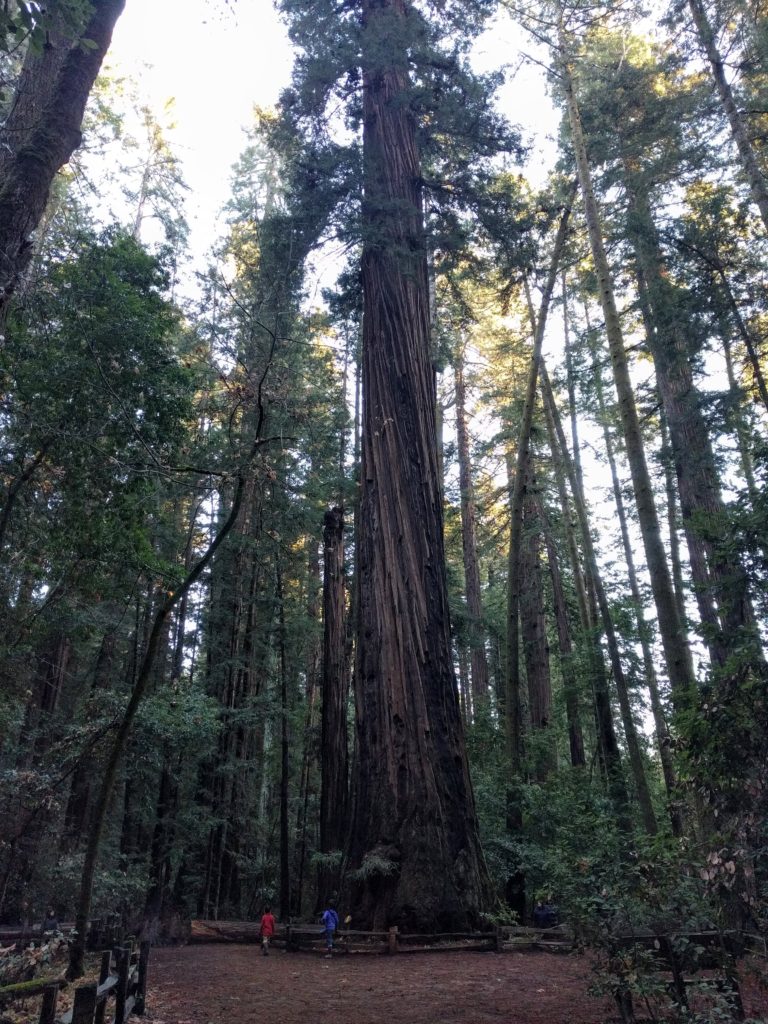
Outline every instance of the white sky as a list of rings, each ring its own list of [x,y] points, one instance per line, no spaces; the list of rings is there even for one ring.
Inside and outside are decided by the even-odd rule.
[[[214,240],[216,215],[228,196],[231,168],[244,146],[243,128],[250,124],[253,105],[273,106],[290,77],[291,55],[286,33],[269,0],[239,0],[233,4],[220,0],[129,0],[117,26],[106,64],[117,71],[137,78],[141,90],[158,116],[169,97],[176,101],[173,117],[178,127],[169,137],[183,163],[183,174],[190,188],[186,212],[192,229],[192,251],[202,254]]]
[[[200,259],[216,238],[216,215],[228,197],[231,168],[244,146],[243,128],[250,124],[253,105],[272,106],[290,79],[292,55],[286,32],[270,0],[129,0],[117,26],[106,66],[137,79],[142,94],[159,116],[167,99],[174,97],[176,130],[168,136],[183,164],[183,172],[190,189],[185,209],[191,228],[191,251]],[[554,147],[545,140],[555,129],[556,121],[544,92],[542,73],[534,64],[519,69],[500,95],[508,118],[538,136],[529,173],[538,179],[553,161]],[[481,40],[477,64],[484,70],[519,63],[518,43],[507,22],[501,21]]]

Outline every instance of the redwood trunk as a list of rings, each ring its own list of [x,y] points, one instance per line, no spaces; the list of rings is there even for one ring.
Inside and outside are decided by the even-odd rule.
[[[599,639],[596,631],[598,620],[595,587],[602,589],[583,495],[567,445],[563,428],[552,390],[546,366],[542,363],[541,378],[543,401],[557,485],[564,516],[566,520],[570,513],[565,481],[567,475],[575,508],[583,547],[588,588],[578,586],[577,592],[581,622],[588,653],[590,674],[593,688],[596,731],[599,755],[603,764],[619,827],[628,833],[631,829],[628,814],[628,799],[623,773],[621,754],[616,737],[607,676]],[[569,548],[573,565],[574,578],[578,579],[580,574],[577,551],[572,537]]]
[[[573,186],[561,217],[554,245],[547,279],[542,297],[538,321],[535,315],[527,280],[525,286],[533,337],[533,343],[518,440],[514,476],[510,478],[510,535],[508,563],[507,656],[506,727],[507,750],[513,774],[520,771],[522,756],[522,718],[520,708],[519,655],[519,636],[518,629],[520,590],[520,553],[525,477],[543,342],[549,307],[566,238],[571,204],[576,190]],[[508,815],[510,822],[514,819]]]
[[[360,613],[356,683],[358,754],[350,857],[357,921],[376,927],[399,924],[411,929],[462,928],[476,922],[488,890],[465,751],[451,647],[436,440],[436,394],[430,355],[428,287],[415,126],[409,103],[407,21],[403,0],[363,0],[363,115],[364,184],[362,277],[364,300],[363,355],[363,435],[360,531]]]

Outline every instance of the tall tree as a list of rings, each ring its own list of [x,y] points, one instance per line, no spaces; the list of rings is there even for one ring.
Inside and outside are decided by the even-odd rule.
[[[470,656],[470,669],[473,706],[476,710],[488,702],[488,667],[483,626],[482,595],[477,547],[475,499],[471,465],[466,392],[466,342],[459,339],[454,357],[454,373],[457,443],[461,498],[462,542]]]
[[[718,48],[714,31],[703,0],[688,0],[688,5],[699,42],[706,55],[719,99],[728,121],[742,170],[749,186],[752,199],[758,208],[765,228],[768,233],[768,184],[764,170],[761,166],[742,114],[737,105],[732,86],[726,71],[726,63]]]
[[[360,610],[356,696],[358,711],[358,751],[349,860],[357,877],[355,905],[361,918],[377,924],[461,926],[475,920],[488,895],[463,739],[452,654],[445,573],[440,484],[436,450],[435,389],[431,358],[429,297],[416,122],[410,108],[409,41],[420,19],[402,0],[364,0],[362,28],[364,197],[363,212],[363,442],[361,475]]]
[[[344,513],[339,506],[326,512],[324,517],[323,636],[321,766],[320,853],[340,856],[345,844],[348,822],[349,768],[347,727],[348,677],[344,542]],[[339,873],[334,864],[321,870],[318,894],[323,901],[338,890]]]
[[[563,7],[558,7],[558,71],[563,90],[574,155],[584,206],[590,247],[597,277],[599,297],[603,312],[627,453],[648,567],[656,606],[667,668],[676,698],[681,706],[690,697],[695,687],[693,663],[680,620],[662,540],[629,367],[611,272],[606,252],[602,222],[594,192],[592,171],[575,88],[572,63],[575,41],[566,28],[566,17]]]

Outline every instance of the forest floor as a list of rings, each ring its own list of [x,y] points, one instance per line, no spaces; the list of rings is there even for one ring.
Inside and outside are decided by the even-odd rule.
[[[386,956],[341,954],[331,960],[309,953],[288,954],[275,948],[266,959],[255,945],[218,944],[158,949],[152,951],[148,992],[148,1012],[144,1020],[157,1024],[304,1024],[484,1024],[605,1024],[617,1020],[616,1004],[611,997],[596,998],[587,994],[593,975],[587,956],[544,953],[427,953]],[[768,1020],[768,994],[746,985],[747,1016]]]

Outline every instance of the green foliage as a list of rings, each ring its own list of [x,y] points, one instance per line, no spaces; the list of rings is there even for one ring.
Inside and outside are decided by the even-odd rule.
[[[387,877],[396,873],[398,869],[397,863],[389,858],[375,852],[369,852],[364,858],[359,868],[349,874],[350,879],[357,882],[365,882],[377,877]]]
[[[63,0],[53,5],[47,5],[36,0],[18,0],[13,5],[5,4],[0,9],[0,53],[9,53],[26,43],[37,51],[41,51],[45,44],[48,32],[54,23],[58,29],[62,27],[74,36],[83,28],[92,9],[91,0]]]
[[[104,558],[141,567],[155,561],[147,534],[148,511],[155,501],[154,474],[165,471],[179,455],[192,409],[191,398],[196,376],[179,361],[174,350],[182,334],[178,314],[162,295],[167,279],[159,263],[128,236],[110,230],[99,237],[80,237],[77,253],[51,265],[39,281],[33,301],[15,314],[0,359],[0,373],[4,382],[3,458],[10,487],[36,458],[41,461],[31,486],[21,493],[28,509],[25,523],[12,517],[11,526],[18,550],[34,544],[35,531],[52,530],[59,538],[58,559],[111,575]],[[44,489],[33,489],[36,480]]]

